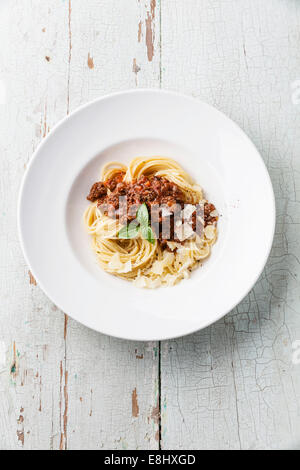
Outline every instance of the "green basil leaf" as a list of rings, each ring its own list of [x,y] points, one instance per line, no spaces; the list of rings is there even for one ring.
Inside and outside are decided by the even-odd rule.
[[[140,232],[141,232],[143,238],[153,244],[155,244],[155,236],[153,232],[151,227],[149,226],[146,227],[144,226],[140,228]]]
[[[139,226],[136,221],[132,221],[128,226],[128,232],[129,238],[134,238],[138,235],[139,231]]]
[[[118,238],[123,239],[131,239],[136,237],[139,231],[139,228],[135,222],[131,222],[129,225],[122,227],[118,234]]]
[[[149,215],[147,207],[145,203],[143,203],[139,208],[137,212],[137,219],[141,226],[142,227],[147,227],[149,223]]]
[[[148,241],[153,244],[155,244],[155,236],[153,231],[150,225],[148,228]]]
[[[128,226],[124,226],[119,232],[118,234],[118,238],[123,239],[128,239]]]

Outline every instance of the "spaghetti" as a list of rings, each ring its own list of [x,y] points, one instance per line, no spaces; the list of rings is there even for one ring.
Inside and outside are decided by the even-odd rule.
[[[133,282],[137,287],[153,288],[164,286],[172,286],[183,279],[187,279],[192,271],[206,258],[210,255],[211,249],[217,238],[217,226],[218,214],[213,204],[209,204],[204,198],[202,190],[182,168],[179,164],[170,158],[160,157],[139,157],[132,160],[127,167],[119,162],[110,162],[102,168],[99,182],[93,184],[88,198],[91,202],[84,215],[85,226],[92,239],[92,246],[101,267],[107,272]],[[120,233],[126,233],[126,237],[120,237]],[[138,215],[141,207],[142,209],[140,219]],[[145,233],[152,234],[150,238]]]

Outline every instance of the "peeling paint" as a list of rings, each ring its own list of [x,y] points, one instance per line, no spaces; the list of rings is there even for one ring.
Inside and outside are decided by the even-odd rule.
[[[259,15],[247,10],[246,15],[231,15],[231,2],[174,2],[164,3],[162,21],[164,65],[169,69],[163,84],[211,100],[244,124],[264,151],[264,156],[272,172],[282,215],[270,262],[258,285],[246,300],[221,324],[186,338],[163,343],[165,349],[160,363],[158,349],[148,343],[134,352],[132,345],[90,333],[69,320],[67,333],[55,308],[33,285],[28,286],[28,267],[24,272],[25,284],[14,291],[12,279],[20,263],[7,258],[10,265],[5,279],[4,316],[0,346],[1,392],[4,398],[1,404],[3,438],[8,447],[17,445],[17,428],[26,448],[49,446],[49,435],[54,439],[52,447],[58,448],[60,438],[59,417],[63,430],[65,366],[63,336],[70,344],[67,348],[70,375],[77,371],[81,380],[75,383],[69,378],[68,448],[93,447],[115,448],[114,439],[121,435],[129,441],[129,448],[143,448],[143,436],[147,430],[147,448],[158,448],[157,410],[152,408],[158,401],[153,389],[161,368],[163,388],[170,403],[169,417],[165,417],[165,399],[161,411],[163,447],[200,448],[209,446],[235,448],[238,443],[237,427],[241,426],[243,446],[254,447],[299,444],[297,405],[299,368],[292,367],[289,332],[293,340],[299,329],[299,300],[296,291],[299,278],[299,243],[297,238],[299,191],[299,163],[297,148],[299,108],[287,106],[290,80],[297,76],[297,60],[288,54],[297,50],[299,16],[295,15],[295,2],[282,2],[290,5],[280,9],[282,20],[271,14],[270,2],[260,2]],[[133,86],[137,76],[142,85],[159,86],[159,69],[164,70],[159,57],[159,1],[152,26],[155,30],[153,62],[148,62],[145,40],[147,11],[152,15],[150,0],[135,3],[121,12],[107,0],[99,12],[99,2],[90,2],[89,8],[82,2],[73,8],[72,25],[73,41],[70,94],[71,106],[83,103],[102,90],[102,82],[97,88],[94,82],[104,67],[111,80],[111,89]],[[5,71],[6,95],[0,79],[0,104],[7,100],[9,123],[21,119],[19,108],[23,97],[34,120],[22,131],[29,136],[21,142],[22,130],[3,141],[8,164],[4,164],[3,185],[11,183],[7,172],[14,163],[21,168],[20,147],[27,156],[43,132],[44,99],[48,96],[48,124],[66,114],[68,63],[68,0],[61,1],[59,8],[52,8],[52,16],[47,18],[42,6],[35,8],[37,37],[47,43],[46,55],[52,53],[54,39],[57,34],[57,48],[48,65],[41,47],[28,37],[24,49],[24,74],[18,74],[15,100],[11,99],[9,78],[15,66],[14,60],[9,60]],[[118,45],[114,40],[124,39],[133,22],[133,32],[125,41],[128,52],[123,64],[118,64],[119,75],[114,76],[114,67],[107,57],[113,54]],[[10,47],[22,50],[22,40],[26,25],[15,8],[16,23],[8,50],[3,46],[4,55],[9,57]],[[230,87],[220,77],[219,66],[225,63],[227,75],[237,83],[248,84],[247,61],[252,65],[252,87],[239,85],[233,98]],[[23,352],[16,389],[11,387],[12,341]],[[38,414],[39,397],[31,397],[38,390],[38,377],[34,381],[26,367],[32,367],[35,374],[38,366],[43,374],[42,414]],[[130,405],[134,382],[139,391],[137,403],[141,406],[139,418],[131,418]],[[59,363],[62,358],[62,412],[59,416]],[[52,83],[50,71],[59,56],[58,83]],[[29,87],[37,65],[41,68],[37,86]],[[86,50],[95,58],[95,70],[88,70]],[[94,390],[93,417],[89,419],[91,386]],[[231,353],[237,373],[237,384],[232,380]],[[77,57],[83,63],[82,76],[78,77]],[[79,25],[81,19],[83,25],[92,20],[93,26],[89,31]],[[46,364],[42,347],[47,341],[49,345]],[[248,48],[243,42],[244,34],[249,40],[249,32],[253,39]],[[215,34],[214,24],[222,21],[220,34]],[[267,43],[263,44],[266,31],[273,31]],[[42,33],[40,25],[46,21],[48,34]],[[142,70],[138,74],[133,64],[133,56]],[[37,100],[41,108],[38,115],[33,111]],[[272,74],[272,67],[281,68],[283,73]],[[287,116],[279,119],[282,103]],[[206,69],[210,81],[202,84]],[[27,413],[18,413],[21,402]],[[42,127],[34,127],[42,115]],[[33,64],[38,53],[40,64]],[[71,422],[77,432],[72,436]],[[122,407],[129,400],[129,410]],[[86,82],[93,77],[93,85]],[[76,428],[80,420],[81,432]],[[22,358],[27,351],[27,362]],[[189,65],[183,71],[181,64]],[[139,7],[142,15],[135,14]],[[138,359],[143,351],[144,360]],[[235,407],[241,414],[236,416]]]
[[[140,44],[142,37],[142,22],[140,19],[138,26],[138,41]]]
[[[151,63],[152,59],[153,61],[154,53],[155,29],[154,28],[155,13],[156,7],[156,0],[151,0],[150,7],[150,13],[148,10],[147,15],[147,17],[145,21],[146,23],[146,39],[147,53],[148,59]]]
[[[29,280],[30,284],[36,286],[37,284],[37,283],[34,277],[31,272],[32,271],[28,271],[29,276]]]
[[[135,57],[133,60],[133,65],[132,70],[135,75],[135,81],[137,87],[138,82],[137,78],[138,74],[141,69],[137,64]]]
[[[23,447],[24,445],[24,431],[17,431],[18,442],[19,441],[20,441]]]
[[[150,9],[151,7],[151,13],[152,19],[155,19],[155,14],[156,4],[156,0],[151,0]]]
[[[40,394],[39,407],[39,412],[42,412],[42,403],[41,399],[42,387],[42,379],[40,376],[39,387]]]
[[[68,318],[69,319],[68,315],[66,313],[64,316],[64,340],[66,340],[67,336]]]
[[[134,417],[138,417],[139,415],[139,409],[137,396],[137,392],[136,388],[135,388],[132,393],[132,416]]]
[[[64,391],[65,407],[63,420],[64,424],[64,434],[66,445],[67,443],[67,432],[68,414],[68,392],[67,388],[68,384],[68,371],[65,371],[65,382]]]
[[[154,54],[154,30],[152,30],[152,21],[153,19],[149,12],[147,12],[146,25],[146,40],[147,52],[148,60],[151,62],[153,60]]]
[[[89,69],[94,69],[94,62],[93,57],[90,56],[90,53],[88,53],[88,60],[87,62]]]
[[[63,373],[63,369],[62,360],[60,363],[60,399],[59,403],[60,417],[60,422],[61,424],[62,408],[62,389]],[[60,423],[61,430],[60,428],[61,433],[60,446],[60,450],[63,450],[64,448],[63,434],[62,430],[62,426]]]
[[[138,351],[139,350],[135,349],[136,359],[143,359],[144,357],[143,353],[142,355],[141,353],[139,356]]]
[[[150,416],[154,423],[159,424],[160,416],[159,401],[157,401],[157,405],[156,406],[152,408],[151,414]]]
[[[62,426],[60,442],[60,450],[67,450],[67,435],[68,413],[68,400],[69,402],[68,393],[68,371],[65,371],[64,378],[65,382],[64,383],[64,393],[63,391],[64,399],[64,411],[62,419]],[[63,366],[61,361],[60,370],[60,387],[62,393]],[[60,410],[62,410],[62,398],[61,396],[60,406]]]
[[[11,368],[10,367],[10,372],[14,379],[15,378],[16,378],[19,372],[19,358],[20,354],[16,352],[16,346],[14,341],[13,343],[13,354]]]
[[[137,76],[138,73],[141,69],[137,64],[135,57],[133,60],[133,74],[134,72]]]
[[[22,414],[24,412],[24,408],[22,406],[20,409],[20,414],[18,419],[17,420],[18,427],[16,432],[18,439],[19,443],[20,441],[23,447],[24,445],[24,418]]]

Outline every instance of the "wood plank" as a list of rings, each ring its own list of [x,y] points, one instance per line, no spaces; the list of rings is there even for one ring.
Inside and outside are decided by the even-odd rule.
[[[70,448],[105,448],[113,449],[158,448],[158,424],[151,416],[158,399],[158,367],[157,344],[143,344],[118,340],[96,334],[78,324],[70,319],[67,330],[66,345],[66,362],[65,369],[68,373],[68,388],[71,392],[68,398],[68,435],[64,437],[64,445]],[[139,86],[159,86],[160,66],[158,18],[159,10],[153,1],[142,4],[138,1],[112,2],[108,0],[101,2],[101,8],[97,0],[85,2],[71,0],[70,25],[70,74],[69,101],[71,110],[82,104],[106,93]],[[151,41],[149,42],[149,17],[151,21]],[[148,27],[148,46],[146,41]]]
[[[278,222],[273,250],[265,271],[250,294],[231,314],[210,328],[189,337],[164,343],[162,358],[162,448],[167,449],[271,449],[299,447],[300,389],[299,365],[292,364],[293,343],[300,338],[299,299],[300,260],[299,223],[300,219],[299,202],[300,182],[299,178],[300,110],[297,98],[297,81],[300,76],[300,60],[298,52],[300,24],[300,6],[298,1],[219,0],[163,0],[162,5],[162,86],[191,94],[219,108],[241,125],[260,150],[270,171],[276,195]],[[201,299],[199,299],[199,316],[201,313]]]
[[[22,1],[1,2],[0,25],[1,56],[0,61],[0,78],[6,90],[5,97],[0,105],[1,151],[0,174],[1,186],[1,269],[0,276],[1,280],[0,365],[0,449],[59,448],[60,363],[63,359],[64,349],[63,331],[64,320],[62,315],[37,286],[24,260],[18,240],[16,221],[17,196],[25,167],[38,143],[59,118],[65,116],[67,95],[65,86],[67,78],[63,50],[67,43],[67,35],[64,25],[68,17],[63,7],[58,11],[54,8],[55,2],[44,2],[28,1],[25,9]],[[51,63],[45,58],[51,55]]]
[[[0,57],[1,102],[0,106],[1,150],[0,192],[1,196],[1,279],[3,290],[1,303],[0,347],[0,448],[7,449],[23,448],[30,449],[158,448],[158,424],[155,413],[158,400],[158,345],[154,343],[137,343],[112,339],[89,330],[63,315],[43,294],[28,271],[17,239],[15,215],[18,189],[26,165],[38,143],[59,119],[80,105],[105,93],[138,86],[160,86],[160,61],[159,8],[154,0],[141,3],[137,0],[112,1],[108,0],[72,0],[40,2],[36,0],[27,0],[27,9],[22,0],[12,0],[5,5],[1,4],[0,31],[1,46]],[[3,86],[6,90],[6,101],[4,105]]]

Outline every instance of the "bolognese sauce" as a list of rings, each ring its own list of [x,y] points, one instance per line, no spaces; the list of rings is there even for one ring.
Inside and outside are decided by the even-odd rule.
[[[151,223],[157,237],[163,248],[167,248],[167,240],[177,240],[175,232],[175,224],[187,203],[184,193],[176,184],[167,180],[166,178],[158,176],[152,176],[148,177],[144,175],[131,182],[124,182],[125,173],[120,171],[111,178],[103,182],[98,182],[94,183],[87,198],[91,202],[97,202],[98,207],[107,215],[116,217],[123,224],[127,224],[136,218],[136,211],[141,204],[145,203],[151,216]],[[200,212],[195,205],[194,209],[191,213],[188,222],[192,228],[197,234],[197,216],[202,219],[202,227],[217,223],[216,209],[214,205],[209,203],[205,203]],[[165,225],[168,230],[163,230]],[[168,218],[169,222],[165,223]]]

